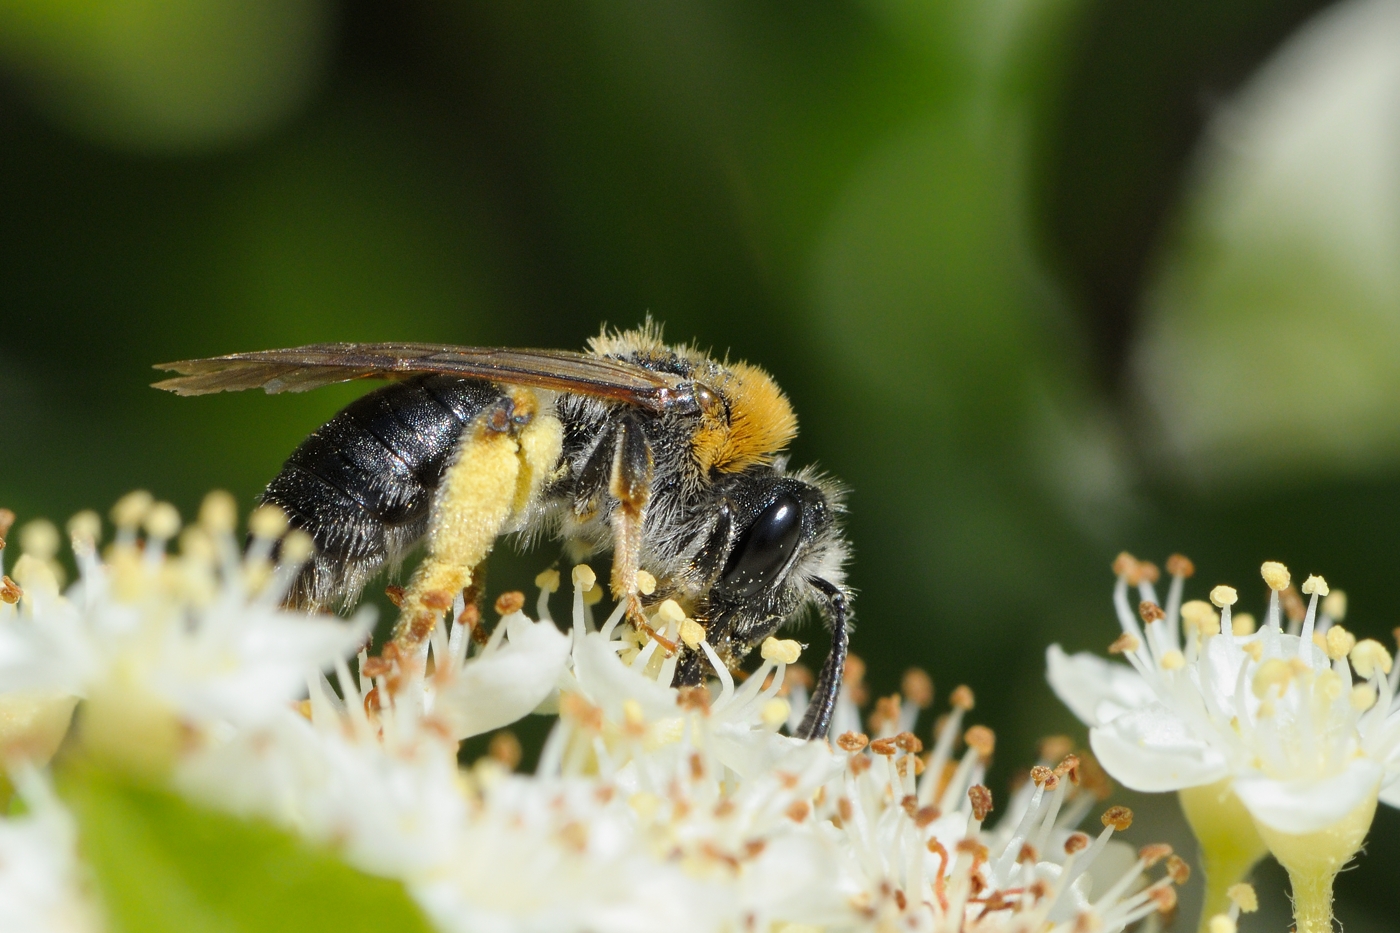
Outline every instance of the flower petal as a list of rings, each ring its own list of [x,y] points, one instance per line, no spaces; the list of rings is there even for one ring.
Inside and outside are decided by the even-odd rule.
[[[647,721],[676,715],[676,691],[628,667],[617,655],[618,643],[604,638],[600,633],[590,633],[574,650],[574,673],[583,691],[591,701],[603,708],[609,718],[620,721],[623,717],[623,705],[629,698],[638,702]]]
[[[534,710],[552,691],[568,659],[570,639],[549,622],[532,622],[516,614],[502,622],[507,625],[507,640],[493,653],[469,661],[452,684],[438,694],[433,711],[447,721],[455,738],[461,739],[480,734],[516,721]]]
[[[1087,652],[1068,655],[1056,643],[1047,648],[1047,678],[1053,691],[1085,724],[1092,727],[1103,725],[1128,710],[1139,709],[1155,702],[1156,696],[1153,690],[1136,671],[1125,665],[1112,663]]]
[[[1239,778],[1233,783],[1235,792],[1254,818],[1261,824],[1285,833],[1300,834],[1315,832],[1333,825],[1349,814],[1368,798],[1376,794],[1383,772],[1381,765],[1369,759],[1357,757],[1339,774],[1319,780],[1278,781],[1262,775],[1253,775]]]
[[[1223,755],[1196,736],[1183,720],[1158,703],[1147,708],[1124,713],[1106,725],[1090,730],[1090,744],[1101,764],[1112,777],[1131,789],[1147,792],[1170,791],[1217,781],[1229,772]]]

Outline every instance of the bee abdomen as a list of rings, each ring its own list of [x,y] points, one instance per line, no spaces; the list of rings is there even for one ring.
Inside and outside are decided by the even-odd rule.
[[[453,455],[464,426],[503,394],[494,383],[441,376],[424,376],[389,385],[352,402],[302,443],[291,455],[263,494],[263,501],[280,506],[293,526],[310,533],[316,545],[316,556],[305,567],[288,599],[298,606],[321,606],[338,599],[351,602],[383,564],[396,562],[426,533],[434,494]]]

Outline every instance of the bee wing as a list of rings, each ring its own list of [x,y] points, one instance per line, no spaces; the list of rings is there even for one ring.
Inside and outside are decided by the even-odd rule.
[[[365,378],[401,378],[418,373],[436,373],[601,397],[656,409],[667,406],[677,385],[675,379],[628,362],[564,350],[467,347],[419,343],[329,343],[158,364],[154,368],[182,374],[156,383],[154,387],[185,396],[259,388],[271,393],[304,391],[339,382]]]

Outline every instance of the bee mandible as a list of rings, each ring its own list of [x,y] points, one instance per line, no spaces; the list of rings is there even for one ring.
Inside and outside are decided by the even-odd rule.
[[[403,657],[419,657],[433,628],[503,534],[557,537],[581,552],[612,546],[611,590],[635,625],[646,626],[643,607],[670,597],[705,628],[705,640],[730,668],[811,603],[823,608],[831,645],[798,734],[808,739],[825,737],[841,682],[851,622],[843,567],[848,548],[838,522],[842,496],[834,483],[810,469],[790,471],[783,452],[797,430],[790,402],[767,373],[746,363],[718,361],[690,346],[666,345],[651,322],[639,329],[595,336],[586,351],[480,348],[414,343],[331,343],[161,364],[157,368],[182,374],[154,385],[184,396],[262,387],[267,392],[299,391],[364,377],[393,380],[348,405],[295,449],[263,494],[317,545],[288,599],[307,609],[354,601],[374,574],[426,539],[426,555],[409,579],[393,634]],[[673,685],[700,685],[712,665],[700,650],[666,642],[679,656]],[[639,573],[644,567],[657,581],[652,593],[641,593]]]

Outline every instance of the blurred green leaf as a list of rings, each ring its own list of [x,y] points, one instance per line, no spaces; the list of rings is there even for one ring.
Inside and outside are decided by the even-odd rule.
[[[89,764],[76,764],[61,775],[60,790],[78,818],[83,856],[94,872],[113,933],[244,933],[295,930],[300,933],[392,930],[405,933],[430,929],[399,883],[354,871],[329,853],[315,849],[271,827],[198,808],[170,794],[137,786]]]

